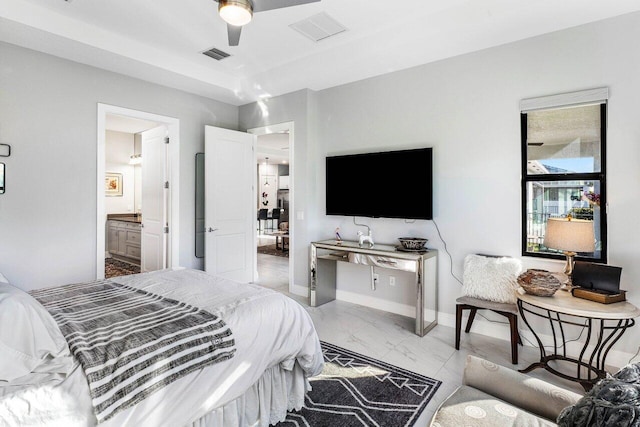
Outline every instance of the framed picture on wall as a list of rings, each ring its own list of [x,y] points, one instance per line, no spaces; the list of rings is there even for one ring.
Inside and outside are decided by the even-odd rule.
[[[107,172],[105,175],[105,196],[117,196],[122,197],[123,195],[122,182],[123,178],[121,173],[115,173]]]

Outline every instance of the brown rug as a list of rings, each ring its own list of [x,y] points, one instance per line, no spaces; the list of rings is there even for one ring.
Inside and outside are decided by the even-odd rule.
[[[284,251],[281,249],[276,249],[276,245],[275,244],[271,244],[271,245],[260,246],[257,248],[257,252],[261,254],[274,255],[272,256],[288,257],[288,250]]]
[[[105,261],[105,278],[109,278],[132,274],[140,273],[140,267],[118,260],[111,258],[107,258]]]

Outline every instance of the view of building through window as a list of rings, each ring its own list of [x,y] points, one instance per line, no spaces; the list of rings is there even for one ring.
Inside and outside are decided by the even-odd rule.
[[[606,219],[601,206],[604,202],[604,160],[606,104],[599,104],[560,108],[523,113],[523,156],[527,157],[523,165],[523,254],[528,255],[546,256],[559,255],[561,251],[543,246],[547,219],[565,217],[593,221],[596,250],[592,253],[580,253],[579,256],[598,261],[606,261]]]
[[[544,252],[559,253],[559,251],[544,247],[543,244],[547,220],[551,217],[565,217],[569,215],[574,218],[594,221],[594,231],[596,242],[596,250],[595,257],[600,258],[598,253],[601,249],[599,191],[600,181],[532,181],[527,183],[527,245],[527,252]]]

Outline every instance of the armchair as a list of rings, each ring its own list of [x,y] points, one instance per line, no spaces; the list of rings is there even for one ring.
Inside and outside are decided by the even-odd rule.
[[[615,373],[602,379],[584,395],[570,391],[541,380],[468,354],[463,375],[462,385],[443,402],[436,411],[431,421],[430,427],[454,427],[471,425],[475,427],[531,426],[586,427],[637,427],[639,422],[640,408],[638,398],[640,391],[640,362],[627,364]]]
[[[493,427],[523,425],[538,426],[556,426],[556,419],[564,409],[577,403],[582,397],[581,395],[527,375],[468,354],[464,370],[462,385],[439,406],[431,421],[430,427],[453,427],[471,425],[475,427]]]

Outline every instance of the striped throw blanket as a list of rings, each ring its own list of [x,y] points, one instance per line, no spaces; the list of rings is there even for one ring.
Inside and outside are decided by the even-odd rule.
[[[220,318],[196,307],[131,287],[106,280],[37,290],[30,292],[54,317],[67,341],[72,354],[78,359],[87,377],[96,418],[101,422],[134,405],[165,386],[187,374],[205,366],[232,358],[235,352],[234,341],[231,331]]]

